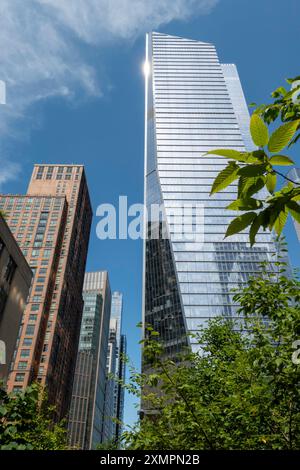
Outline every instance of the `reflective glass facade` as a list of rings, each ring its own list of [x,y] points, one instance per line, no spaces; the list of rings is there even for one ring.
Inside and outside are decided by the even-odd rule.
[[[119,441],[122,431],[122,426],[124,411],[124,388],[121,384],[125,381],[126,365],[125,357],[126,351],[126,339],[125,335],[122,335],[123,302],[123,294],[118,291],[112,292],[111,313],[111,319],[116,321],[116,338],[115,359],[116,363],[115,372],[117,379],[118,377],[119,382],[115,383],[114,390],[114,416],[118,419],[114,427],[114,438]]]
[[[106,368],[111,302],[111,294],[108,276],[107,272],[85,273],[83,292],[84,307],[80,335],[72,397],[68,427],[69,441],[70,445],[83,449],[92,449],[106,440],[104,433],[105,399]]]
[[[210,318],[219,315],[234,317],[237,312],[232,300],[231,288],[243,286],[251,275],[259,271],[259,263],[264,260],[275,262],[276,245],[270,232],[259,232],[256,245],[251,249],[247,230],[234,236],[223,239],[229,222],[239,214],[224,208],[236,197],[236,184],[213,196],[209,196],[211,186],[216,176],[227,164],[224,158],[205,154],[215,148],[253,149],[249,132],[249,114],[236,68],[234,64],[220,64],[215,48],[212,44],[152,32],[146,36],[146,56],[147,70],[145,92],[145,200],[148,210],[153,203],[162,203],[166,216],[162,219],[149,216],[145,228],[147,235],[144,245],[144,275],[143,316],[144,322],[152,324],[164,340],[168,354],[173,355],[194,340],[185,338],[186,331],[195,331]],[[186,208],[190,209],[191,232],[193,231],[195,207],[202,206],[202,240],[178,236],[180,228],[175,219]],[[162,237],[163,232],[170,234],[167,238]],[[161,236],[152,238],[158,232]]]

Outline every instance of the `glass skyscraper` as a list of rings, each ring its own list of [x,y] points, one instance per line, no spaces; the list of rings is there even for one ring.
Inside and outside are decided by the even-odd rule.
[[[83,449],[94,449],[97,445],[107,440],[105,433],[105,401],[106,367],[109,332],[111,301],[111,294],[108,273],[104,271],[85,273],[83,292],[84,307],[80,335],[72,397],[68,427],[69,441],[70,445]]]
[[[121,436],[124,411],[124,388],[121,384],[125,381],[126,365],[126,361],[125,357],[126,353],[126,336],[122,332],[123,304],[123,294],[118,291],[112,292],[111,313],[111,319],[116,321],[116,347],[115,351],[116,359],[116,364],[115,373],[118,380],[115,384],[114,391],[114,413],[117,420],[115,425],[114,434],[115,434],[114,439],[118,442]]]
[[[149,212],[145,227],[143,288],[143,322],[151,325],[160,333],[168,355],[175,355],[187,346],[196,349],[195,340],[185,335],[190,331],[194,332],[210,318],[219,315],[234,317],[236,313],[231,290],[235,287],[242,287],[252,275],[260,270],[259,263],[265,260],[275,262],[277,249],[272,233],[260,231],[257,237],[257,243],[251,249],[247,230],[228,238],[223,239],[230,220],[240,214],[224,209],[236,196],[236,184],[213,196],[209,196],[214,178],[228,164],[225,158],[205,154],[210,150],[220,148],[230,148],[238,150],[254,150],[249,131],[249,115],[236,67],[232,64],[221,64],[213,44],[153,32],[148,34],[146,39],[145,88],[145,202]],[[152,204],[160,204],[163,209],[163,216],[150,213]]]

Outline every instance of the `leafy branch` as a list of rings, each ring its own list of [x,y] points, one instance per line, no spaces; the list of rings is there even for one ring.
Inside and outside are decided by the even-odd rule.
[[[275,167],[294,165],[294,161],[288,156],[281,154],[282,150],[294,144],[300,136],[300,106],[299,102],[300,92],[300,77],[288,80],[292,87],[289,93],[283,86],[273,92],[272,97],[276,98],[274,103],[270,105],[263,105],[257,108],[250,119],[250,131],[253,142],[258,149],[251,152],[239,151],[231,149],[220,149],[212,150],[206,153],[223,157],[228,160],[227,166],[217,175],[211,189],[211,195],[223,190],[233,183],[237,184],[237,198],[226,209],[242,212],[228,226],[225,237],[236,234],[249,227],[249,236],[251,247],[255,242],[255,238],[260,228],[274,230],[280,235],[286,223],[289,214],[300,224],[300,207],[298,203],[300,199],[300,184],[282,173]],[[279,115],[283,123],[269,136],[269,129],[267,125],[274,121]],[[283,187],[276,191],[278,175],[283,177],[286,183]]]

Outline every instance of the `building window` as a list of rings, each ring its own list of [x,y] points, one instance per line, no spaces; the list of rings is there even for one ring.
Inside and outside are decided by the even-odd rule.
[[[58,167],[57,172],[56,180],[57,178],[57,180],[61,180],[62,179],[62,175],[64,171],[64,167]]]
[[[39,309],[39,304],[31,304],[31,311],[38,311]]]
[[[34,335],[35,325],[27,325],[25,333],[26,336],[32,336]]]
[[[15,382],[23,382],[25,377],[25,374],[23,373],[17,373],[15,377]]]
[[[38,169],[36,176],[36,179],[42,179],[44,171],[44,167],[43,166],[39,166]]]
[[[31,253],[32,258],[36,258],[39,257],[40,253],[40,250],[32,250],[32,255]]]
[[[46,179],[48,180],[52,179],[53,171],[54,167],[48,167],[46,175]]]
[[[29,321],[32,322],[36,322],[37,320],[37,314],[30,314],[29,317]]]
[[[22,390],[22,386],[14,386],[13,388],[13,392],[16,393],[20,393]]]
[[[32,344],[32,338],[24,338],[23,342],[23,346],[31,346]]]
[[[51,254],[51,250],[47,249],[45,249],[43,255],[43,257],[47,259],[48,258],[50,258]]]
[[[26,369],[28,364],[28,362],[26,361],[19,361],[17,368],[20,370]]]
[[[29,357],[30,355],[30,349],[22,349],[21,352],[20,356],[23,357]]]

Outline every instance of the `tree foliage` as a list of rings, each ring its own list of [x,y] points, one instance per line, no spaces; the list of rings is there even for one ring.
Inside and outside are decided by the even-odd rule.
[[[281,270],[272,276],[266,269],[261,276],[251,279],[245,289],[235,294],[235,301],[239,306],[239,318],[236,322],[223,318],[217,318],[210,321],[207,328],[201,330],[197,336],[200,352],[186,355],[179,364],[162,358],[163,347],[149,328],[148,337],[144,342],[144,356],[152,370],[146,374],[133,373],[129,390],[137,394],[142,384],[142,403],[148,410],[139,424],[122,435],[128,448],[149,450],[256,449],[300,449],[300,365],[292,360],[296,340],[300,338],[300,283],[296,280],[287,278]]]
[[[54,407],[48,405],[45,393],[36,383],[26,388],[24,392],[14,394],[14,393],[9,394],[0,388],[0,450],[60,450],[67,449],[66,438],[66,430],[63,423],[57,424],[53,422]]]
[[[281,234],[289,214],[300,223],[300,184],[292,180],[276,168],[280,166],[284,167],[294,165],[294,161],[288,156],[281,153],[285,148],[295,144],[300,136],[300,77],[286,80],[291,87],[289,91],[282,86],[271,94],[274,100],[272,104],[259,106],[252,115],[250,122],[250,131],[253,142],[257,149],[251,152],[224,149],[210,150],[208,154],[218,155],[229,160],[227,165],[217,176],[211,188],[211,195],[225,189],[233,182],[237,182],[237,199],[227,207],[227,209],[245,212],[233,220],[228,227],[225,237],[238,233],[250,226],[249,237],[252,246],[255,242],[255,238],[260,228],[274,230],[279,235]],[[268,126],[279,118],[283,123],[270,134]],[[284,185],[276,190],[278,183],[278,176],[283,177],[285,181]]]

